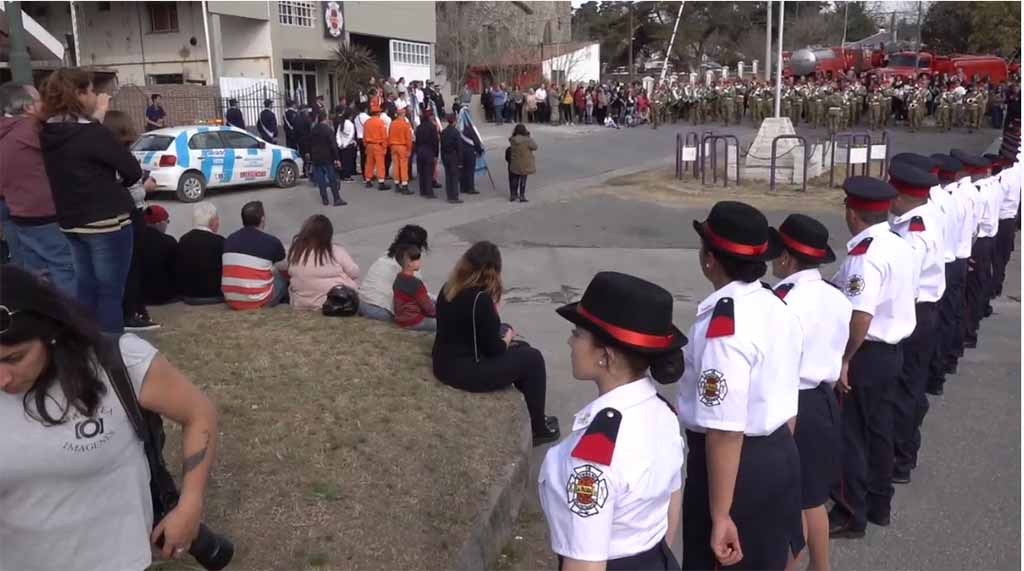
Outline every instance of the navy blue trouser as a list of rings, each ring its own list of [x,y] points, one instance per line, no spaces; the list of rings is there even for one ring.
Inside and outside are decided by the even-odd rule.
[[[891,480],[894,459],[893,444],[893,411],[892,396],[901,367],[901,354],[899,346],[866,340],[851,360],[848,379],[852,390],[839,398],[842,427],[842,478],[832,493],[837,509],[850,518],[855,529],[865,528],[868,513],[881,517],[889,515],[891,501],[894,491]]]
[[[929,376],[929,364],[934,361],[936,332],[936,303],[924,303],[920,302],[915,305],[917,323],[914,333],[901,343],[903,359],[902,370],[893,395],[894,409],[894,448],[895,458],[894,473],[907,476],[917,464],[917,456],[921,443],[920,427],[929,408],[926,392]]]
[[[954,365],[958,359],[959,350],[963,343],[963,334],[962,325],[965,301],[964,291],[967,263],[967,259],[957,259],[945,265],[946,289],[938,304],[935,322],[936,332],[936,351],[929,365],[928,389],[941,389],[945,382],[945,367]]]
[[[990,299],[990,293],[993,276],[992,258],[995,242],[995,238],[990,237],[986,238],[978,238],[973,245],[971,258],[974,264],[969,268],[966,283],[966,309],[964,327],[965,342],[976,342],[980,323],[984,316],[985,309]]]

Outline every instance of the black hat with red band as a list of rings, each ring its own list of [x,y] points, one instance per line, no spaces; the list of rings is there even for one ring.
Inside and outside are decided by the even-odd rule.
[[[784,249],[798,259],[806,263],[815,265],[833,263],[836,259],[836,255],[828,243],[829,234],[827,228],[820,222],[811,217],[801,214],[790,214],[777,230],[771,227],[771,239],[774,244],[772,250],[779,253]]]
[[[687,337],[672,323],[673,299],[671,293],[655,284],[634,276],[617,272],[605,271],[595,275],[585,291],[581,301],[565,305],[556,310],[559,315],[571,322],[586,329],[607,343],[648,355],[656,355],[679,349],[687,344]]]
[[[938,175],[941,180],[950,181],[955,179],[958,172],[964,169],[961,162],[950,155],[942,154],[932,154],[930,158],[939,165],[939,170]]]
[[[711,250],[744,261],[763,261],[773,258],[777,253],[770,251],[769,226],[763,214],[754,207],[744,203],[732,201],[722,201],[715,204],[704,222],[693,221],[694,228]]]
[[[892,162],[889,171],[889,182],[899,193],[916,198],[928,198],[931,187],[938,185],[939,181],[936,175],[918,168],[907,162]]]
[[[896,189],[886,181],[866,176],[851,176],[844,180],[843,189],[846,194],[846,206],[856,211],[871,211],[884,212],[889,210],[892,201],[897,195]]]
[[[960,149],[952,149],[950,155],[959,160],[964,166],[964,170],[971,174],[987,173],[989,169],[990,165],[988,161],[981,157],[964,151]]]
[[[897,162],[903,162],[911,165],[923,171],[938,174],[940,166],[934,159],[920,154],[906,152],[897,154],[890,158],[889,163],[891,169],[893,164]]]

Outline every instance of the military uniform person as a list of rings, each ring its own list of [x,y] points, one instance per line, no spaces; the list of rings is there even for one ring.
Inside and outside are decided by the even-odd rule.
[[[949,131],[952,127],[953,101],[954,95],[951,88],[948,88],[940,94],[939,100],[936,112],[937,125],[940,131]]]
[[[867,103],[869,110],[869,114],[870,126],[872,130],[877,130],[883,128],[883,112],[882,108],[883,98],[881,92],[876,88],[872,88],[867,97]]]
[[[736,113],[735,118],[737,126],[742,123],[745,113],[747,86],[742,82],[740,82],[735,85],[734,108]]]
[[[819,128],[823,124],[825,124],[826,114],[826,100],[830,93],[830,88],[826,85],[819,85],[815,90],[815,94],[812,100],[812,123],[815,129]]]
[[[908,118],[910,125],[911,132],[914,132],[922,126],[926,111],[926,104],[927,90],[920,86],[917,86],[908,88],[906,98],[908,110]]]
[[[774,289],[777,296],[784,300],[800,321],[803,333],[799,373],[799,398],[797,422],[794,437],[800,455],[801,467],[802,505],[813,569],[829,569],[828,518],[825,506],[831,490],[839,480],[840,427],[838,406],[833,388],[841,372],[842,357],[848,340],[852,305],[842,292],[822,279],[818,266],[832,263],[837,258],[828,244],[828,229],[818,221],[800,213],[789,216],[777,230],[772,230],[775,254],[772,264],[773,274],[782,279]]]
[[[973,86],[967,93],[964,99],[965,115],[965,122],[969,132],[973,132],[973,130],[980,127],[981,110],[980,103],[980,94]]]
[[[769,258],[769,228],[763,214],[749,205],[729,201],[715,204],[706,221],[693,223],[702,240],[700,256],[703,271],[710,281],[728,283],[700,302],[685,353],[686,371],[681,380],[678,397],[679,418],[686,431],[689,465],[683,500],[683,569],[708,569],[739,564],[741,569],[783,569],[790,555],[800,552],[804,544],[800,514],[801,499],[798,452],[787,422],[797,414],[800,354],[803,334],[796,316],[769,290],[756,281],[766,271],[763,261]],[[710,483],[734,485],[730,506],[709,495]],[[710,465],[708,459],[713,450],[716,457],[729,459],[723,464]],[[726,518],[712,520],[711,513],[729,514]]]
[[[1007,266],[1013,251],[1014,247],[1016,213],[1021,203],[1021,186],[1020,165],[1004,155],[1000,155],[997,160],[1002,169],[997,176],[998,183],[1003,193],[999,209],[999,219],[996,240],[996,248],[994,266],[994,286],[993,297],[1001,296]]]
[[[835,134],[842,130],[842,112],[844,101],[841,93],[837,90],[832,92],[828,97],[826,101],[827,117],[827,126],[830,134]]]
[[[937,304],[945,291],[944,232],[942,215],[935,204],[928,200],[931,187],[938,185],[938,178],[932,173],[919,169],[905,161],[894,161],[890,167],[890,182],[900,193],[892,208],[891,229],[905,239],[914,253],[914,270],[917,275],[915,312],[916,326],[913,333],[902,342],[903,365],[892,401],[895,409],[894,428],[894,442],[895,460],[892,477],[893,483],[909,483],[912,469],[916,467],[918,450],[921,444],[920,426],[928,409],[926,393],[930,364],[935,354],[935,333]]]
[[[893,416],[890,400],[896,385],[901,359],[899,344],[915,329],[913,255],[909,245],[889,229],[887,211],[897,191],[887,182],[867,177],[854,176],[845,180],[847,221],[854,235],[847,244],[849,252],[831,282],[841,288],[853,305],[851,333],[843,359],[843,370],[839,383],[843,423],[842,481],[832,492],[835,505],[830,513],[830,536],[835,537],[862,537],[868,520],[880,526],[889,526],[893,464]]]
[[[763,121],[763,117],[762,99],[763,89],[761,85],[756,82],[750,93],[749,102],[751,113],[752,122],[756,127]]]
[[[804,106],[804,102],[802,88],[801,86],[796,86],[791,88],[790,93],[791,100],[790,107],[790,117],[794,128],[798,126],[801,118],[801,114]]]
[[[892,120],[894,99],[896,91],[893,87],[891,82],[888,82],[882,90],[883,129],[888,126]]]
[[[783,85],[781,92],[780,117],[788,117],[792,120],[792,103],[791,88]]]
[[[721,107],[721,111],[720,116],[725,126],[729,126],[731,121],[735,121],[735,89],[731,83],[726,83],[719,88],[718,97]]]
[[[577,561],[606,562],[606,570],[659,570],[680,569],[664,538],[678,536],[681,499],[683,444],[674,410],[658,395],[655,382],[674,383],[682,371],[681,349],[687,339],[671,322],[673,299],[668,291],[645,280],[615,272],[600,272],[593,278],[580,302],[560,307],[557,313],[577,326],[570,337],[574,377],[595,381],[601,394],[575,415],[572,434],[547,451],[539,476],[539,498],[549,526],[552,550],[559,556],[561,569],[566,558]],[[637,359],[652,372],[631,370]]]

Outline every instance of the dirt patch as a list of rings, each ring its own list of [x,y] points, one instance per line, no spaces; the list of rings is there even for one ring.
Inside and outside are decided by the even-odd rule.
[[[472,395],[449,388],[434,380],[430,366],[431,336],[360,318],[329,318],[284,307],[261,312],[234,312],[221,307],[175,306],[151,309],[164,328],[148,337],[217,403],[220,413],[220,449],[208,495],[206,522],[233,538],[237,550],[232,569],[441,569],[449,567],[507,463],[518,452],[516,424],[526,417],[521,397],[514,391]],[[168,424],[167,460],[175,473],[180,465],[180,434]],[[194,563],[161,563],[158,569],[197,569]]]
[[[723,186],[721,171],[717,185],[711,184],[711,173],[707,174],[708,185],[702,185],[689,170],[680,181],[674,178],[674,167],[668,166],[610,179],[604,185],[589,190],[597,193],[612,194],[620,197],[654,201],[667,206],[690,207],[697,205],[710,205],[722,200],[739,200],[763,209],[779,209],[799,207],[800,211],[815,210],[831,210],[842,206],[844,194],[840,188],[828,188],[828,175],[809,180],[806,193],[802,191],[799,185],[779,184],[774,192],[770,192],[767,181],[742,181],[738,186],[731,181],[728,187]],[[841,168],[837,167],[837,180],[842,181]]]
[[[523,506],[512,539],[506,547],[494,567],[494,571],[531,571],[557,568],[557,556],[551,551],[546,520],[542,510],[537,502],[526,502]]]

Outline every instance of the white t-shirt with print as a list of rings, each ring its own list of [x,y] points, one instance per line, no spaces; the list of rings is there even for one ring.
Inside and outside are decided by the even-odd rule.
[[[105,373],[99,375],[108,386],[94,417],[86,417],[73,409],[64,424],[49,427],[25,414],[22,394],[0,394],[0,571],[47,571],[62,569],[81,571],[142,570],[152,564],[149,538],[154,520],[149,487],[150,473],[142,442],[137,437]],[[133,387],[138,395],[147,372],[158,351],[151,344],[129,333],[120,338],[120,347]],[[49,392],[53,405],[47,412],[57,417],[65,398],[58,384]]]

